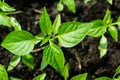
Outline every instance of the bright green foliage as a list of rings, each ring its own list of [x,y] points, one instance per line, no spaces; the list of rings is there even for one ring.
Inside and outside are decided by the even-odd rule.
[[[46,46],[43,52],[43,57],[48,64],[52,66],[55,70],[61,73],[62,72],[64,68],[65,60],[62,50],[56,45],[52,43],[51,43],[47,46]]]
[[[67,79],[69,76],[69,67],[70,67],[68,63],[67,63],[64,68],[61,74],[64,78],[66,80],[67,80]]]
[[[60,1],[57,5],[57,9],[58,11],[62,11],[64,7],[62,3]]]
[[[46,8],[44,8],[43,13],[40,19],[39,24],[42,32],[47,35],[50,35],[52,31],[52,23],[48,14]]]
[[[35,80],[45,80],[46,74],[44,73],[39,75],[32,79]]]
[[[107,0],[109,4],[110,2],[111,6],[113,4],[113,0]]]
[[[29,68],[34,69],[34,59],[32,55],[31,54],[27,54],[23,56],[22,57],[22,62],[29,67]]]
[[[99,37],[103,35],[106,31],[106,27],[103,22],[102,20],[95,20],[90,23],[93,23],[93,25],[88,31],[87,35],[93,37]]]
[[[8,80],[8,76],[7,72],[4,67],[0,64],[0,80]]]
[[[40,66],[40,70],[42,70],[46,68],[48,64],[44,57],[43,56],[42,61]]]
[[[2,12],[0,12],[0,25],[11,27],[11,25],[9,21],[9,17]]]
[[[33,36],[31,36],[33,35],[28,32],[23,30],[19,31],[14,31],[7,35],[7,36],[4,40],[1,45],[5,48],[9,50],[11,52],[16,55],[25,55],[29,53],[33,50],[35,41]]]
[[[114,80],[108,77],[100,77],[95,79],[96,80]]]
[[[118,66],[116,70],[116,73],[119,74],[120,72],[120,66]]]
[[[101,37],[99,49],[100,49],[100,57],[103,57],[107,52],[107,48],[108,42],[107,44],[107,39],[104,35]]]
[[[20,61],[21,59],[21,57],[16,55],[14,56],[13,56],[9,64],[7,71],[9,71],[16,67]]]
[[[52,25],[53,29],[53,33],[55,36],[58,32],[58,30],[61,24],[61,18],[60,14],[58,14],[55,19],[53,23],[53,27]]]
[[[75,4],[74,0],[62,0],[62,1],[66,6],[67,4],[68,9],[74,13],[76,12],[75,8]]]
[[[119,73],[120,75],[120,66],[118,66],[115,73],[113,77],[113,80]],[[118,78],[119,78],[119,77],[118,76]]]
[[[8,14],[11,14],[20,13],[15,11],[17,9],[15,9],[7,4],[7,3],[4,2],[4,0],[1,0],[0,3],[0,25],[6,26],[9,27],[14,27],[15,30],[21,30],[21,26],[20,25],[14,17],[9,17]]]
[[[110,10],[107,9],[106,13],[103,20],[104,24],[106,24],[106,25],[111,23],[111,14]]]
[[[17,9],[14,9],[14,8],[10,6],[6,3],[3,1],[1,2],[0,0],[0,9],[3,11],[15,11]]]
[[[62,3],[66,5],[70,11],[72,11],[74,14],[76,12],[75,8],[75,4],[74,0],[60,0],[58,4],[57,3],[57,8],[60,12],[61,11],[63,10],[63,6]]]
[[[83,73],[85,74],[80,74],[71,78],[71,80],[86,80],[87,78],[87,73]]]
[[[118,32],[116,28],[117,27],[111,26],[108,28],[108,30],[110,33],[112,37],[115,41],[118,41]]]
[[[47,43],[50,39],[50,36],[48,36],[44,38],[41,42],[40,46],[42,46]]]
[[[72,22],[66,22],[68,23],[64,23],[60,26],[59,30],[59,34],[58,38],[60,43],[63,47],[72,47],[76,45],[84,39],[86,35],[88,30],[89,30],[92,25],[91,23],[86,23]]]
[[[10,23],[14,28],[15,31],[21,30],[21,26],[18,22],[14,17],[9,17],[10,21]]]

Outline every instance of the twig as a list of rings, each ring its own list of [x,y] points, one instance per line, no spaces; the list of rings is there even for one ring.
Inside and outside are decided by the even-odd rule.
[[[44,49],[44,47],[40,47],[42,48],[38,48],[32,51],[32,53],[35,53],[40,51]]]

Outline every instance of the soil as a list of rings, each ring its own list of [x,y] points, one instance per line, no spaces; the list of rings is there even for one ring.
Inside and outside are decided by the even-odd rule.
[[[7,3],[14,7],[18,10],[22,11],[22,13],[12,15],[13,17],[14,15],[20,24],[21,24],[22,28],[22,29],[26,30],[30,32],[34,35],[40,33],[40,29],[38,23],[40,17],[42,13],[42,10],[44,6],[46,7],[48,12],[50,16],[52,21],[54,20],[56,15],[59,13],[61,14],[62,18],[62,22],[75,21],[84,22],[82,21],[87,22],[97,19],[101,19],[103,18],[107,8],[111,10],[113,19],[113,21],[115,21],[119,15],[120,11],[120,1],[118,0],[113,0],[113,5],[111,5],[105,0],[97,0],[93,2],[89,2],[88,4],[85,4],[81,1],[83,0],[76,0],[76,14],[69,12],[66,6],[62,12],[58,12],[56,8],[56,3],[57,5],[58,0],[15,0],[9,1],[11,0],[6,0]],[[68,80],[70,80],[70,78],[78,74],[81,74],[87,72],[88,74],[87,80],[93,80],[98,77],[103,76],[105,76],[112,77],[115,72],[116,67],[120,65],[120,38],[118,42],[116,42],[112,39],[110,35],[106,33],[106,34],[108,41],[108,48],[107,55],[106,55],[102,58],[100,58],[98,46],[99,46],[99,42],[100,38],[96,38],[86,37],[81,43],[76,46],[72,48],[62,48],[63,51],[67,62],[70,64],[70,76]],[[21,62],[18,64],[16,68],[9,72],[8,71],[9,76],[12,76],[20,78],[23,80],[32,80],[35,76],[44,72],[47,73],[46,80],[64,80],[62,76],[53,69],[52,67],[48,66],[43,70],[39,70],[40,65],[42,58],[42,51],[38,51],[40,52],[30,53],[34,56],[35,60],[34,59],[35,65],[35,69],[33,69],[33,70],[27,67]],[[8,65],[10,60],[13,55],[8,51],[2,47],[0,47],[0,64],[2,64],[7,68]],[[0,42],[2,42],[5,37],[8,33],[12,31],[12,28],[0,27]],[[38,46],[37,46],[33,49],[37,49]]]

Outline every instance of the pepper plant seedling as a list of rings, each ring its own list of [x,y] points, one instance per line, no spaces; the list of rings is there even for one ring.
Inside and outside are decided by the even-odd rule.
[[[45,47],[43,51],[43,58],[41,64],[41,68],[39,69],[44,69],[48,64],[50,65],[63,76],[65,80],[69,77],[69,64],[66,63],[63,52],[59,46],[57,45],[59,44],[64,47],[72,47],[76,45],[82,41],[86,36],[87,35],[87,31],[89,30],[93,23],[89,23],[73,22],[69,22],[61,24],[61,19],[59,13],[54,21],[52,25],[52,23],[47,12],[46,8],[44,8],[43,13],[40,19],[39,23],[41,31],[41,33],[35,36],[34,36],[30,33],[24,30],[17,30],[13,31],[7,35],[7,36],[4,40],[1,45],[2,46],[8,50],[12,53],[14,54],[14,55],[10,62],[8,67],[8,71],[12,70],[20,61],[22,58],[22,62],[28,66],[29,67],[33,69],[34,69],[33,56],[29,53],[31,53],[33,49],[36,44],[40,44],[40,47],[43,46]],[[55,41],[58,40],[58,43]]]
[[[46,8],[43,9],[43,14],[42,14],[39,22],[40,30],[41,30],[40,34],[34,36],[29,32],[18,28],[13,31],[6,36],[1,45],[12,53],[14,54],[14,55],[11,60],[8,67],[8,71],[12,70],[20,61],[21,59],[22,61],[22,62],[32,69],[34,69],[34,59],[32,55],[30,54],[33,50],[35,45],[38,44],[40,45],[40,49],[43,45],[44,46],[43,53],[43,57],[41,63],[40,69],[43,70],[48,65],[52,66],[53,68],[63,76],[65,80],[69,77],[69,65],[65,60],[63,52],[60,46],[58,45],[60,45],[63,47],[68,48],[73,47],[80,43],[86,36],[97,37],[101,37],[100,44],[100,55],[101,57],[105,55],[107,51],[107,39],[104,35],[106,32],[108,28],[109,30],[107,31],[109,31],[112,37],[115,41],[118,41],[118,33],[116,27],[113,27],[117,24],[119,27],[120,23],[120,18],[118,18],[118,21],[114,23],[112,23],[111,14],[109,10],[107,10],[106,14],[103,20],[96,20],[89,22],[66,22],[61,24],[61,19],[60,14],[57,15],[52,25],[52,23],[48,14]],[[77,77],[79,76],[72,78],[72,80],[75,78],[79,78]],[[86,77],[84,78],[80,78],[82,79],[86,79]]]
[[[117,42],[118,40],[118,32],[117,27],[114,26],[118,25],[118,29],[120,25],[120,20],[119,16],[117,21],[113,23],[112,21],[111,14],[110,10],[107,9],[106,13],[103,20],[95,20],[90,22],[94,24],[93,25],[89,31],[88,31],[87,35],[93,37],[100,37],[101,36],[99,49],[100,51],[100,57],[103,57],[107,52],[107,47],[108,43],[107,42],[107,38],[103,35],[108,31],[113,39]]]

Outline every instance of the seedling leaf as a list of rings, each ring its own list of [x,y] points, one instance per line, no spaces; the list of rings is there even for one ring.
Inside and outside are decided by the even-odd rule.
[[[28,54],[33,50],[35,42],[33,35],[26,31],[22,30],[20,31],[14,31],[8,34],[6,38],[4,40],[1,45],[5,48],[9,50],[11,52],[16,55],[24,55]]]
[[[17,30],[21,30],[21,26],[18,22],[14,17],[9,17],[10,21],[10,23],[12,26],[13,28],[14,26],[14,30],[19,31]]]
[[[57,5],[57,9],[58,11],[62,11],[64,7],[62,3],[60,1]]]
[[[90,22],[94,24],[93,25],[88,31],[87,35],[93,37],[99,37],[103,35],[106,31],[106,27],[103,22],[102,20],[97,20]]]
[[[107,38],[103,35],[100,40],[100,45],[99,50],[100,48],[100,57],[102,58],[107,52],[107,47],[108,43],[107,42]]]
[[[44,58],[43,56],[40,68],[40,70],[42,70],[46,68],[48,64]]]
[[[75,4],[74,0],[62,0],[65,5],[67,5],[68,9],[74,13],[76,12],[75,8]]]
[[[85,74],[80,74],[71,78],[71,80],[86,80],[87,76],[87,73],[83,73]]]
[[[116,28],[117,27],[111,26],[108,28],[108,30],[112,37],[115,41],[118,41],[118,32]]]
[[[22,57],[22,62],[29,67],[29,68],[34,69],[34,58],[31,54],[27,54],[23,56]]]
[[[15,9],[7,4],[8,3],[2,2],[0,4],[0,9],[3,11],[15,11],[17,9]]]
[[[44,73],[39,75],[32,79],[35,80],[45,80],[46,74]]]
[[[52,28],[52,23],[48,14],[46,8],[44,8],[42,15],[40,19],[39,23],[41,30],[44,34],[50,35],[51,34],[53,29]]]
[[[52,27],[53,27],[54,31],[53,29],[53,33],[54,35],[58,33],[58,30],[61,24],[61,18],[59,13],[56,17]]]
[[[96,80],[114,80],[108,77],[100,77],[95,79]]]
[[[112,6],[113,0],[107,0],[109,4],[111,4]]]
[[[62,73],[61,74],[64,78],[66,80],[67,80],[67,79],[69,76],[69,67],[70,67],[68,63],[67,63],[64,68]]]
[[[7,71],[9,71],[16,67],[20,61],[21,60],[21,56],[20,56],[14,55],[16,56],[13,56],[9,64]]]
[[[42,46],[48,42],[50,38],[50,36],[49,36],[45,38],[41,41],[40,47],[41,46]]]
[[[116,74],[119,74],[120,72],[120,66],[118,66],[116,70]]]
[[[68,23],[64,23],[60,26],[58,35],[59,43],[64,47],[72,47],[76,45],[84,39],[88,31],[92,25],[92,23],[86,23],[72,22],[66,22]]]
[[[11,25],[9,21],[10,21],[9,18],[10,17],[7,17],[5,13],[1,12],[0,13],[0,25],[7,26],[7,27],[11,27]]]
[[[109,9],[107,9],[106,13],[103,20],[104,24],[110,24],[111,22],[111,13]]]
[[[43,57],[48,64],[52,66],[55,70],[61,73],[62,72],[64,68],[65,60],[62,50],[56,45],[52,43],[49,44],[51,45],[46,46],[43,52]]]
[[[8,76],[7,72],[4,67],[0,64],[0,80],[8,80]]]

